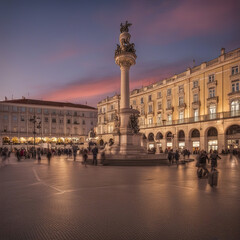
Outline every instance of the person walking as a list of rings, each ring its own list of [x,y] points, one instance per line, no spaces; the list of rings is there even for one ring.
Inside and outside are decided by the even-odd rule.
[[[50,150],[49,149],[47,153],[48,165],[50,165],[50,162],[52,154]]]
[[[210,154],[211,166],[211,171],[213,171],[217,166],[217,160],[222,158],[218,155],[218,154],[216,150],[215,149],[211,155]]]
[[[83,149],[82,151],[83,163],[85,166],[86,168],[87,166],[86,167],[87,164],[88,154],[88,150],[87,149]]]
[[[37,149],[38,161],[39,164],[41,160],[41,153],[40,149]]]
[[[179,162],[180,155],[177,149],[175,153],[175,158],[177,166],[178,166]]]
[[[95,145],[93,149],[92,148],[93,160],[93,165],[97,165],[97,159],[98,149],[96,145]]]
[[[169,166],[172,165],[173,154],[171,149],[168,153]]]

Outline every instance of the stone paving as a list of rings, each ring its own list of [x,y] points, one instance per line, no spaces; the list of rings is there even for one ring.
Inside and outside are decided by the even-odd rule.
[[[221,240],[240,240],[240,174],[239,161],[235,158],[223,157],[219,162],[219,185],[215,188],[211,188],[207,183],[207,179],[197,179],[196,173],[195,162],[179,166],[136,167],[84,166],[79,162],[74,162],[63,157],[55,157],[48,166],[46,159],[42,160],[40,164],[33,160],[26,160],[18,163],[13,157],[8,165],[0,168],[0,239],[34,240],[49,239],[84,240],[92,239],[96,240],[101,239],[108,240],[128,239],[133,240],[144,239]]]

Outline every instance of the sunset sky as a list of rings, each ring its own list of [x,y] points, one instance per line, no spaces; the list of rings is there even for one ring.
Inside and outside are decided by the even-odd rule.
[[[135,66],[131,68],[130,79],[130,85],[131,89],[140,87],[184,71],[188,67],[192,67],[194,58],[197,65],[204,61],[208,61],[220,55],[220,48],[225,47],[227,52],[240,47],[240,1],[234,0],[206,0],[161,1],[153,0],[143,1],[139,0],[129,1],[101,1],[63,0],[20,1],[2,0],[0,4],[0,77],[1,81],[0,94],[0,101],[6,96],[10,99],[23,97],[39,99],[80,103],[96,106],[97,102],[106,97],[120,91],[120,70],[114,61],[114,51],[118,42],[120,23],[127,20],[133,24],[129,29],[132,36],[131,41],[135,43],[137,62]]]

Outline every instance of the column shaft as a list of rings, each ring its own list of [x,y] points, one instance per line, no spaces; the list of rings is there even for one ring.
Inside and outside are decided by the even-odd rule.
[[[129,108],[129,68],[131,67],[125,66],[121,66],[121,96],[120,109],[127,108]]]

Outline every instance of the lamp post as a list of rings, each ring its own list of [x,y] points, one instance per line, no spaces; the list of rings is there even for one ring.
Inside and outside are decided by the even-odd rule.
[[[35,154],[35,144],[36,144],[35,140],[36,132],[36,128],[39,129],[41,129],[41,123],[40,118],[36,117],[35,113],[34,115],[31,119],[30,117],[30,122],[34,123],[33,124],[33,129],[34,143],[34,157],[36,157]]]

